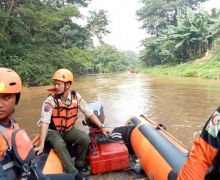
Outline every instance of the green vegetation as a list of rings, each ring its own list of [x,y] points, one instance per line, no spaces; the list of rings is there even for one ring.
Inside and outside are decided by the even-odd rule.
[[[164,75],[182,77],[198,77],[206,79],[220,79],[220,54],[219,50],[213,50],[208,57],[204,57],[195,61],[191,61],[186,63],[174,65],[161,65],[153,67],[145,68],[141,68],[141,72],[149,74]]]
[[[48,84],[53,73],[59,68],[67,68],[71,70],[76,74],[107,72],[112,72],[121,71],[129,68],[129,60],[131,56],[125,52],[121,52],[113,46],[107,45],[103,42],[103,38],[106,34],[110,33],[107,28],[109,22],[106,11],[102,10],[90,12],[88,17],[84,17],[80,12],[80,7],[86,8],[90,0],[36,0],[32,1],[26,0],[0,0],[0,66],[8,67],[14,69],[20,74],[25,85],[30,86],[44,85]],[[101,46],[95,47],[92,39],[94,36],[98,38]],[[82,18],[86,21],[84,26],[78,23]]]
[[[99,47],[98,47],[96,51],[95,50],[96,61],[94,61],[94,71],[97,72],[101,72],[105,73],[110,72],[122,71],[126,69],[128,64],[125,54],[121,52],[117,51],[117,49],[109,45],[104,45]]]
[[[142,43],[145,48],[141,53],[141,60],[145,66],[169,65],[173,65],[180,64],[192,61],[199,58],[203,57],[208,50],[211,50],[215,41],[220,35],[220,10],[213,9],[211,14],[206,12],[202,12],[198,10],[200,3],[207,0],[197,0],[193,1],[189,0],[168,0],[170,1],[162,0],[148,0],[146,1],[142,0],[143,6],[137,12],[138,17],[143,23],[143,28],[152,35],[146,38]],[[196,70],[195,73],[190,74],[193,76],[197,76]]]
[[[137,11],[138,20],[143,22],[143,27],[151,36],[141,41],[144,48],[139,54],[132,52],[124,52],[119,50],[115,47],[104,43],[104,37],[111,32],[107,29],[109,22],[107,15],[107,11],[101,10],[90,12],[87,18],[80,13],[80,7],[86,8],[91,0],[36,0],[32,1],[24,0],[0,0],[0,66],[8,67],[17,71],[21,76],[24,84],[28,86],[43,85],[50,83],[50,78],[54,71],[60,68],[68,68],[78,75],[89,73],[103,73],[123,71],[131,69],[136,69],[141,64],[145,67],[144,72],[171,75],[210,78],[219,78],[219,54],[214,55],[211,59],[197,64],[193,60],[202,58],[208,51],[212,50],[216,41],[220,36],[220,10],[213,9],[211,13],[203,12],[199,11],[199,4],[207,0],[141,0],[143,6]],[[93,43],[93,37],[97,38],[100,45],[96,48]],[[78,22],[83,19],[87,22],[83,25]],[[148,67],[156,67],[151,69]],[[217,53],[212,51],[213,54]]]

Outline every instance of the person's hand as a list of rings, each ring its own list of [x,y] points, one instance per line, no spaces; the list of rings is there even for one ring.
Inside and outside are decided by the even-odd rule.
[[[102,128],[101,131],[106,137],[108,137],[108,133],[109,133],[113,132],[108,128]]]
[[[39,155],[43,152],[44,148],[44,146],[39,146],[41,145],[34,147],[34,150],[37,155]]]

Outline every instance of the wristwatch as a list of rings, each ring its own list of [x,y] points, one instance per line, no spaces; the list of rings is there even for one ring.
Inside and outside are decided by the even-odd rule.
[[[106,127],[105,126],[104,124],[103,124],[101,124],[99,128],[101,129]]]

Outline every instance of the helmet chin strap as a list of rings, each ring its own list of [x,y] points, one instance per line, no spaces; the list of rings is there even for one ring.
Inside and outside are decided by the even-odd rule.
[[[67,89],[66,84],[65,82],[64,86],[64,90],[63,93],[60,93],[59,96],[63,96],[65,92],[69,90],[70,88],[69,86]]]

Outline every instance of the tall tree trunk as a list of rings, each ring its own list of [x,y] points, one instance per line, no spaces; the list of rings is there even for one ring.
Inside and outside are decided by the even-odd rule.
[[[7,19],[6,17],[5,23],[2,29],[3,29],[3,33],[5,30],[5,28],[8,24],[9,19],[11,14],[14,3],[14,0],[12,0],[7,14]]]
[[[175,12],[173,16],[174,22],[173,21],[175,28],[177,25],[177,18],[178,12],[177,8],[175,8]]]

